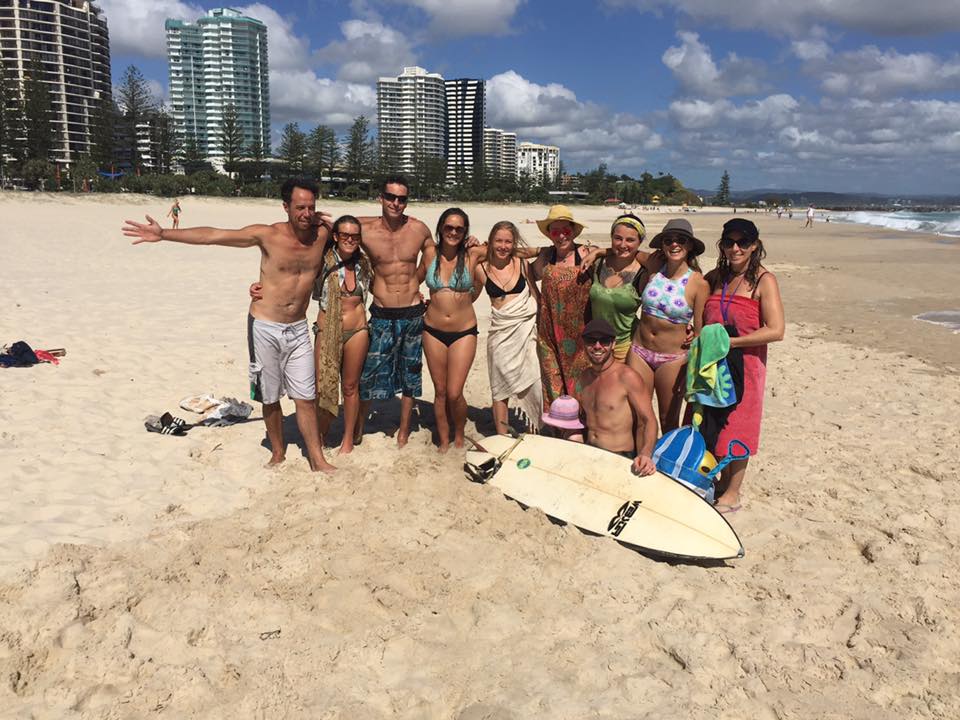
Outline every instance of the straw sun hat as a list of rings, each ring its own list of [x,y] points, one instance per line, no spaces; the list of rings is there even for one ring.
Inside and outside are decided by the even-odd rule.
[[[552,222],[565,220],[570,222],[574,227],[572,239],[578,237],[584,229],[584,225],[574,220],[571,210],[567,206],[561,205],[555,205],[550,208],[547,218],[543,220],[538,220],[537,224],[542,234],[549,237],[549,227]]]

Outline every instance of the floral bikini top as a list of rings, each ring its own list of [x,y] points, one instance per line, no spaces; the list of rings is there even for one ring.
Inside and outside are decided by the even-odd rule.
[[[689,268],[682,278],[675,280],[668,278],[660,271],[651,277],[644,290],[641,308],[642,312],[651,316],[666,320],[674,324],[689,324],[693,317],[693,308],[688,305],[685,296],[686,289],[693,270]]]

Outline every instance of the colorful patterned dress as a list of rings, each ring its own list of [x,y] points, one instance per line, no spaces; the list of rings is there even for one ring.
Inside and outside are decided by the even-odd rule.
[[[579,277],[579,252],[576,253],[576,266],[561,265],[555,264],[556,253],[554,249],[551,262],[544,267],[541,283],[541,302],[538,323],[537,352],[540,365],[544,407],[546,412],[551,402],[562,394],[570,395],[579,398],[581,387],[581,374],[589,365],[583,346],[581,335],[585,321],[586,309],[589,303],[591,280],[589,276]]]

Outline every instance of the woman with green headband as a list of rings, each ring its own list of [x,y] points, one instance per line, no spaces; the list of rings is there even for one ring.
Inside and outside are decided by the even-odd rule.
[[[631,344],[636,314],[642,300],[641,294],[649,273],[644,266],[650,255],[639,249],[647,233],[643,222],[634,214],[625,214],[615,219],[611,227],[611,248],[600,255],[593,267],[593,281],[590,291],[591,317],[606,320],[616,331],[614,359],[624,362]]]

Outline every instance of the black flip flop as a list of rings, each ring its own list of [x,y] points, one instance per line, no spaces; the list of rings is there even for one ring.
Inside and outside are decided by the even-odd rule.
[[[144,422],[145,427],[148,431],[163,434],[179,436],[186,435],[187,431],[194,426],[186,423],[183,419],[172,416],[168,411],[160,416],[148,416]]]

